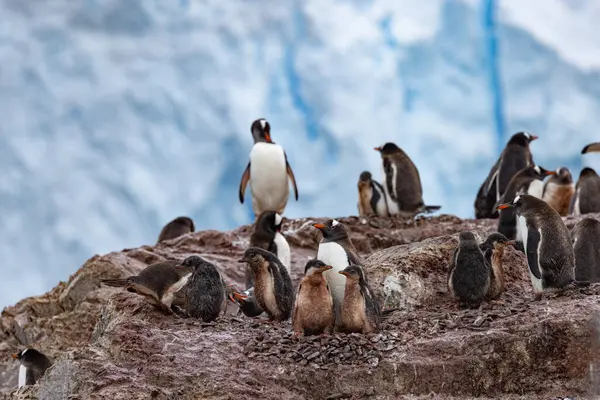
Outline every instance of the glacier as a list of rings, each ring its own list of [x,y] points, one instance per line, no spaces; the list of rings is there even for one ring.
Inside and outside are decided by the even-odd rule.
[[[0,0],[0,102],[3,116],[0,125],[0,202],[1,254],[0,306],[50,289],[93,255],[155,242],[162,225],[179,215],[192,216],[198,229],[229,229],[250,221],[250,203],[240,205],[236,194],[252,143],[249,124],[261,116],[271,122],[273,139],[285,147],[299,186],[300,201],[289,200],[285,217],[356,215],[356,182],[362,169],[380,176],[380,158],[372,148],[392,140],[405,150],[420,169],[426,203],[443,205],[442,212],[473,217],[473,201],[479,186],[510,135],[523,129],[541,136],[531,145],[536,162],[548,169],[568,165],[576,179],[583,164],[600,169],[600,157],[579,154],[584,144],[600,139],[596,130],[600,117],[600,52],[594,26],[600,15],[600,3],[581,0],[271,0],[252,1],[234,0],[83,0]]]

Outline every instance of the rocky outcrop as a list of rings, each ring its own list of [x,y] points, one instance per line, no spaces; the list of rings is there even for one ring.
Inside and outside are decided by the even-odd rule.
[[[509,248],[504,257],[508,290],[500,299],[475,310],[461,310],[450,300],[446,287],[446,269],[460,231],[471,230],[481,239],[495,229],[496,221],[472,221],[443,216],[408,222],[394,219],[374,218],[363,224],[356,218],[342,218],[367,268],[371,284],[387,307],[399,309],[387,316],[379,333],[292,338],[290,322],[270,324],[230,313],[213,323],[165,316],[135,294],[100,286],[99,279],[135,274],[148,264],[167,259],[182,259],[195,253],[217,264],[228,282],[242,286],[244,270],[237,262],[248,245],[251,227],[245,226],[231,232],[201,231],[159,244],[93,257],[70,278],[45,295],[24,300],[2,312],[0,338],[2,392],[18,399],[133,399],[258,398],[262,399],[423,398],[469,398],[473,397],[546,399],[571,396],[586,397],[596,388],[595,375],[589,373],[591,364],[597,361],[599,337],[596,318],[600,289],[595,286],[534,302],[523,254]],[[324,219],[287,220],[284,231],[292,249],[292,277],[297,284],[306,260],[315,256],[320,234],[311,225]],[[56,360],[38,385],[15,391],[18,365],[8,356],[26,341]],[[579,219],[570,217],[566,221],[571,227]]]

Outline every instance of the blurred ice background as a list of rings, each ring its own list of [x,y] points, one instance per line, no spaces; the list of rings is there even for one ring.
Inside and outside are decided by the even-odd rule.
[[[348,215],[356,213],[356,179],[365,168],[380,176],[379,156],[372,148],[393,140],[409,154],[420,169],[427,204],[443,204],[443,212],[471,218],[474,195],[510,134],[523,129],[541,136],[532,146],[536,162],[547,168],[569,166],[576,178],[583,163],[600,168],[600,156],[578,154],[585,143],[600,139],[600,47],[598,43],[600,2],[580,0],[155,0],[0,0],[0,263],[0,307],[48,290],[75,270],[92,255],[155,242],[162,225],[178,215],[191,215],[198,228],[230,229],[250,221],[249,206],[238,204],[237,189],[252,143],[249,127],[254,118],[265,117],[271,122],[273,139],[285,147],[298,181],[300,202],[289,200],[287,217]]]

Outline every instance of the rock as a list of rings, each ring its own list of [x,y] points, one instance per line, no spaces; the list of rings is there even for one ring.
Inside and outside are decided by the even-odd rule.
[[[139,295],[99,285],[99,279],[133,275],[150,263],[197,254],[217,263],[228,284],[243,285],[244,269],[237,261],[248,244],[251,229],[248,225],[229,232],[206,231],[193,233],[164,243],[92,257],[67,281],[43,296],[29,298],[3,310],[0,320],[0,386],[3,395],[21,399],[83,398],[87,399],[184,398],[259,398],[263,399],[348,398],[431,398],[431,392],[441,399],[482,397],[543,399],[572,397],[583,398],[591,390],[599,390],[600,374],[590,374],[590,365],[600,366],[600,324],[597,318],[600,284],[535,302],[523,255],[509,247],[504,258],[507,289],[498,302],[484,303],[479,310],[462,310],[449,298],[446,288],[446,269],[460,231],[472,229],[481,240],[496,227],[497,221],[472,221],[442,216],[410,221],[394,218],[369,217],[365,224],[353,217],[339,219],[346,224],[365,264],[371,286],[388,308],[399,308],[382,321],[385,330],[369,335],[335,333],[329,337],[292,338],[290,321],[274,324],[227,315],[210,324],[163,315]],[[284,232],[292,248],[292,279],[297,285],[308,257],[314,257],[320,235],[311,225],[324,219],[286,220]],[[22,347],[23,340],[46,353],[55,363],[37,385],[15,391],[18,365],[8,354]],[[571,218],[566,223],[574,225],[578,218]]]

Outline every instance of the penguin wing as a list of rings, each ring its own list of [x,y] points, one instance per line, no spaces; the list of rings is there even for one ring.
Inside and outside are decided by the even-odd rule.
[[[372,292],[369,287],[365,285],[365,286],[360,288],[365,302],[365,309],[367,316],[369,320],[374,326],[378,327],[379,325],[381,314],[381,309],[378,300]]]
[[[500,156],[498,159],[491,169],[487,177],[482,186],[484,187],[484,195],[487,196],[488,194],[492,189],[492,188],[496,181],[496,179],[499,169],[501,158]]]
[[[292,182],[295,194],[295,198],[297,202],[299,196],[296,182],[294,174],[291,167],[288,162],[287,155],[284,150],[285,161],[286,163],[286,170],[288,175]]]
[[[239,189],[239,199],[242,204],[244,201],[244,195],[246,188],[247,185],[250,179],[250,169],[251,163],[249,162],[242,176]]]
[[[27,369],[26,367],[25,385],[34,385],[36,382],[36,375],[33,367],[28,367]]]
[[[574,209],[577,198],[579,196],[578,185],[579,187],[579,183],[578,181],[575,189],[575,193],[571,196],[568,212],[569,215],[573,215],[574,213]]]
[[[526,253],[528,265],[531,272],[537,279],[541,279],[542,275],[539,266],[539,256],[538,249],[540,244],[541,238],[540,232],[535,228],[528,225],[527,240],[527,244]]]

